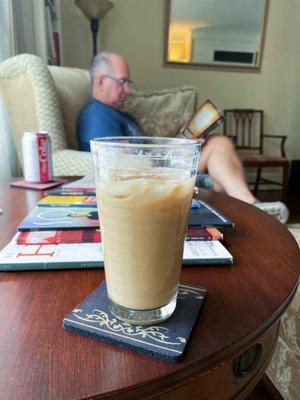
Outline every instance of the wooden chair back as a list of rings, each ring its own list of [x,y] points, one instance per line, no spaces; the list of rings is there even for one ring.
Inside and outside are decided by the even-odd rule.
[[[224,134],[232,138],[234,141],[238,150],[246,151],[262,154],[263,152],[263,135],[264,115],[263,110],[245,109],[225,109],[224,114],[225,120],[223,126]]]

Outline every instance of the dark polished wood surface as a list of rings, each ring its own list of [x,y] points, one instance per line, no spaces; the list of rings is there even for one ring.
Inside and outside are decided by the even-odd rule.
[[[292,299],[297,285],[300,261],[299,251],[296,242],[284,226],[257,208],[223,195],[202,190],[201,197],[210,202],[235,221],[235,228],[224,228],[225,246],[234,255],[235,263],[229,266],[211,266],[183,267],[181,280],[205,286],[208,291],[206,303],[193,332],[182,362],[174,364],[159,360],[66,331],[62,327],[62,319],[105,278],[103,270],[99,269],[11,272],[0,272],[0,399],[85,399],[90,398],[121,399],[179,399],[186,387],[185,399],[200,398],[197,391],[203,382],[201,399],[243,398],[263,375],[275,346],[280,317]],[[41,196],[43,192],[21,189],[11,189],[3,183],[0,187],[0,206],[3,210],[0,220],[0,249],[15,235],[17,226]],[[263,345],[263,354],[257,368],[245,378],[237,378],[234,373],[234,360],[244,351],[258,341]],[[206,394],[206,390],[223,393],[217,397]],[[222,379],[226,380],[230,387],[226,393]]]

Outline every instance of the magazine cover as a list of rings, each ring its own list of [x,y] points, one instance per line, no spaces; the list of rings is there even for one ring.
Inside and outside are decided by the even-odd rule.
[[[16,243],[20,245],[23,244],[43,244],[76,243],[101,243],[101,235],[99,229],[84,229],[76,230],[78,229],[71,230],[67,229],[65,230],[59,230],[37,231],[25,231],[19,232],[16,238]]]
[[[54,230],[77,229],[82,229],[99,228],[99,222],[97,208],[95,207],[54,207],[35,207],[25,218],[18,227],[18,231],[26,231],[30,230],[34,231],[41,230]],[[200,200],[195,200],[198,204],[198,208],[191,208],[189,218],[189,225],[201,227],[210,226],[222,227],[223,226],[233,226],[233,222],[227,217],[207,202]]]
[[[103,267],[103,249],[101,243],[51,244],[27,245],[18,245],[16,242],[16,235],[0,252],[0,270],[23,270],[46,269],[88,268]],[[182,265],[213,264],[229,264],[233,263],[233,257],[223,245],[218,241],[185,241]]]
[[[95,195],[95,188],[94,175],[92,174],[88,174],[77,180],[62,184],[62,185],[55,189],[49,190],[44,193],[47,195]]]
[[[15,236],[5,248],[0,251],[0,270],[29,270],[81,268],[93,268],[103,266],[102,244],[98,243],[62,244],[16,245],[16,238]]]
[[[99,224],[97,208],[93,207],[35,207],[25,218],[18,227],[18,231],[37,230],[50,230],[90,228],[99,228]]]
[[[96,196],[73,195],[47,195],[41,199],[37,204],[38,207],[54,207],[52,206],[61,207],[69,207],[73,206],[78,207],[97,207],[97,203]]]
[[[65,230],[32,231],[23,231],[18,233],[16,240],[17,244],[38,244],[81,243],[101,243],[101,234],[99,229],[84,229],[76,230],[78,229],[71,230],[67,229]],[[223,240],[223,235],[217,228],[211,227],[206,227],[202,228],[196,227],[190,227],[187,232],[186,240]]]
[[[202,200],[197,199],[196,202],[198,202],[198,208],[195,207],[191,208],[189,216],[189,227],[195,226],[202,227],[208,226],[223,227],[230,227],[234,226],[233,221],[229,218],[207,202]]]

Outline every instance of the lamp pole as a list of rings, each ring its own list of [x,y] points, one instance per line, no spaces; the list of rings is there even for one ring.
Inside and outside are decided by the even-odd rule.
[[[99,29],[99,21],[105,17],[105,16],[114,6],[112,2],[108,0],[75,0],[75,4],[81,11],[84,15],[90,22],[90,28],[92,33],[93,49],[93,58],[97,53],[97,36]]]
[[[93,46],[93,55],[94,57],[97,53],[97,35],[99,28],[99,20],[93,19],[92,19],[90,24],[91,32],[92,30]]]

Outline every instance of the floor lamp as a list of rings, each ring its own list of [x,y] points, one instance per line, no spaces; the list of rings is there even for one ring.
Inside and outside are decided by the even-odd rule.
[[[97,35],[99,28],[99,21],[105,17],[105,16],[114,6],[110,1],[106,0],[75,0],[75,4],[90,21],[90,26],[92,34],[93,44],[93,56],[97,55]]]

